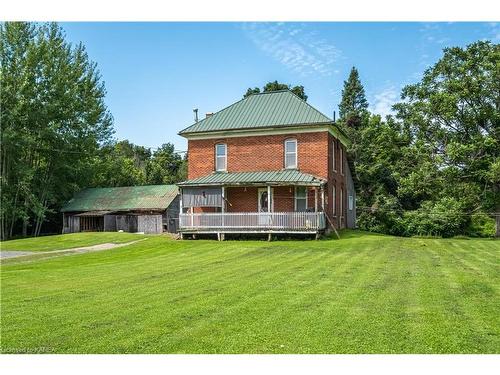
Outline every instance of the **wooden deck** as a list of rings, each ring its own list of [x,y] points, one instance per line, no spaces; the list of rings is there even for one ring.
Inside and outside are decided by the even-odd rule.
[[[274,212],[268,213],[246,212],[244,213],[183,213],[179,215],[180,232],[187,233],[291,233],[318,233],[326,228],[325,221],[325,216],[323,212]]]

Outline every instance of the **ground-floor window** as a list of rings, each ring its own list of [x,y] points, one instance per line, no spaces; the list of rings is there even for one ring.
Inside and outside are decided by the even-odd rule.
[[[332,202],[333,208],[333,214],[335,217],[336,213],[336,189],[335,185],[333,185],[332,192],[332,198],[333,204]]]
[[[307,211],[307,188],[305,187],[295,187],[295,211],[299,212],[302,211]]]
[[[353,203],[354,205],[353,196],[351,195],[349,195],[348,207],[351,212],[353,209]]]
[[[340,216],[344,216],[344,210],[343,193],[343,188],[341,188],[340,193]]]

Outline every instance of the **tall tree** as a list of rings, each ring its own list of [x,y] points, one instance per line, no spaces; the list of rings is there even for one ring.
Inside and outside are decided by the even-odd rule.
[[[344,81],[344,86],[342,92],[342,97],[341,102],[339,105],[339,115],[346,125],[352,127],[359,126],[361,117],[368,107],[368,103],[365,96],[364,88],[359,78],[358,70],[354,67],[352,68],[347,81]]]
[[[280,83],[277,81],[272,81],[274,82],[269,82],[263,87],[262,92],[271,92],[285,90],[289,90],[299,97],[305,101],[307,101],[308,96],[305,94],[304,87],[299,85],[295,86],[287,85],[289,84]],[[253,88],[248,88],[246,93],[244,94],[244,98],[250,95],[259,93],[262,91],[257,87]]]
[[[253,94],[258,94],[262,91],[259,90],[261,89],[257,87],[253,88],[248,88],[246,92],[243,97],[245,98]]]
[[[437,187],[438,196],[459,197],[470,210],[480,210],[493,211],[500,205],[500,118],[500,45],[481,41],[469,45],[465,48],[456,47],[444,49],[443,57],[433,66],[425,71],[422,79],[419,83],[406,86],[402,93],[403,102],[396,105],[397,116],[413,135],[412,149],[420,148],[428,155],[435,170],[441,179],[434,179],[434,183],[446,181]],[[411,195],[412,181],[419,182],[419,178],[414,178],[413,171],[423,167],[422,160],[414,160],[414,168],[403,175],[402,186],[411,185],[404,191]]]
[[[55,211],[78,187],[87,185],[92,176],[91,163],[101,145],[109,140],[112,134],[112,118],[104,102],[105,89],[95,63],[90,62],[82,44],[73,46],[66,42],[61,28],[56,23],[37,25],[28,23],[6,22],[0,26],[0,84],[2,88],[1,99],[1,151],[0,155],[2,203],[0,214],[0,238],[5,239],[12,236],[18,227],[25,236],[30,228],[33,235],[38,235],[47,214]]]
[[[149,184],[173,184],[186,179],[185,161],[179,154],[174,151],[174,145],[171,143],[167,143],[162,145],[159,149],[154,152],[147,169],[147,180]]]
[[[365,229],[401,235],[428,234],[450,236],[460,234],[493,235],[493,225],[486,213],[499,210],[500,204],[500,71],[498,63],[500,59],[500,45],[487,42],[476,42],[464,48],[455,47],[445,49],[442,58],[433,66],[426,70],[420,82],[406,86],[402,94],[403,101],[395,105],[396,119],[389,116],[383,123],[378,116],[373,116],[356,131],[358,135],[356,147],[356,171],[359,181],[358,201],[359,211],[359,226]]]
[[[147,181],[147,168],[151,157],[151,153],[150,149],[140,146],[135,145],[126,140],[103,146],[99,152],[99,156],[94,159],[94,175],[91,185],[95,187],[112,187],[123,186],[144,185]]]

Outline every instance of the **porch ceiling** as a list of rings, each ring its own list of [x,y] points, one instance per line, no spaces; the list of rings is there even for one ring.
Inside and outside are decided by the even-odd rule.
[[[212,186],[265,185],[291,185],[314,186],[320,186],[327,181],[312,175],[303,173],[297,170],[291,169],[290,170],[268,171],[242,172],[217,172],[201,177],[179,183],[178,185],[182,187],[193,186]]]

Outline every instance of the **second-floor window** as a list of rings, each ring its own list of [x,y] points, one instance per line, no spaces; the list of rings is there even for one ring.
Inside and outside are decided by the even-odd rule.
[[[216,171],[226,171],[227,169],[227,148],[226,144],[216,144],[215,149],[215,163]]]
[[[297,167],[297,140],[295,139],[289,139],[285,141],[285,168],[290,169],[298,168]]]

